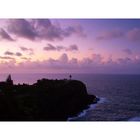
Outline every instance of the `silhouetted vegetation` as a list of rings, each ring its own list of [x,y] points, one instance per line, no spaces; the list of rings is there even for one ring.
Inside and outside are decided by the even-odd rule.
[[[62,121],[67,120],[68,117],[71,117],[76,115],[79,113],[84,109],[88,108],[88,105],[92,103],[97,101],[97,98],[93,95],[88,95],[87,92],[86,87],[82,82],[75,80],[66,80],[68,79],[60,80],[54,80],[42,79],[31,85],[26,84],[22,84],[14,85],[12,79],[11,81],[11,76],[9,76],[6,82],[0,82],[0,120],[3,121],[57,121]]]

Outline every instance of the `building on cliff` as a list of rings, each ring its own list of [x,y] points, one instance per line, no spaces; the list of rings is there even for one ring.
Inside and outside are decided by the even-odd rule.
[[[6,80],[7,81],[2,81],[0,82],[0,86],[7,85],[13,85],[13,81],[10,74],[9,74]]]

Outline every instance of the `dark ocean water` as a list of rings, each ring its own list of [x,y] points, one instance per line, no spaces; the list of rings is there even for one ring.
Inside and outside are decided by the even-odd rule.
[[[91,107],[87,110],[83,112],[78,116],[71,119],[71,120],[82,121],[140,121],[140,75],[111,75],[81,74],[72,74],[72,79],[80,80],[84,82],[86,84],[88,91],[89,94],[93,94],[99,97],[100,101],[95,105],[91,105]],[[43,78],[56,79],[60,79],[69,78],[69,74],[12,74],[12,80],[13,78],[15,84],[20,83],[27,83],[31,84],[36,82],[36,80]],[[1,73],[0,78],[1,81],[6,79],[7,74],[2,74]]]

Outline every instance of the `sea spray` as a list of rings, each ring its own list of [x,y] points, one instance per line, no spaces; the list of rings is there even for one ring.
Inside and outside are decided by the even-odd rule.
[[[89,105],[89,108],[84,110],[79,114],[77,116],[68,118],[67,121],[72,121],[78,118],[85,116],[88,111],[95,109],[95,108],[97,105],[105,103],[107,100],[106,98],[102,97],[99,98],[97,97],[98,100],[96,104],[95,101],[93,104]]]

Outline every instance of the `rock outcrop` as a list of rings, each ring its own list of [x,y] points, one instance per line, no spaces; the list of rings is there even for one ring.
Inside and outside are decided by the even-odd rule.
[[[53,80],[43,79],[38,81],[32,85],[25,84],[19,85],[21,84],[15,85],[0,85],[0,117],[0,121],[4,120],[9,121],[13,121],[11,120],[18,121],[63,121],[67,120],[68,117],[72,117],[76,115],[82,111],[84,109],[88,108],[88,106],[92,103],[97,101],[97,100],[96,96],[92,95],[88,95],[87,92],[85,84],[80,81],[74,80]]]

